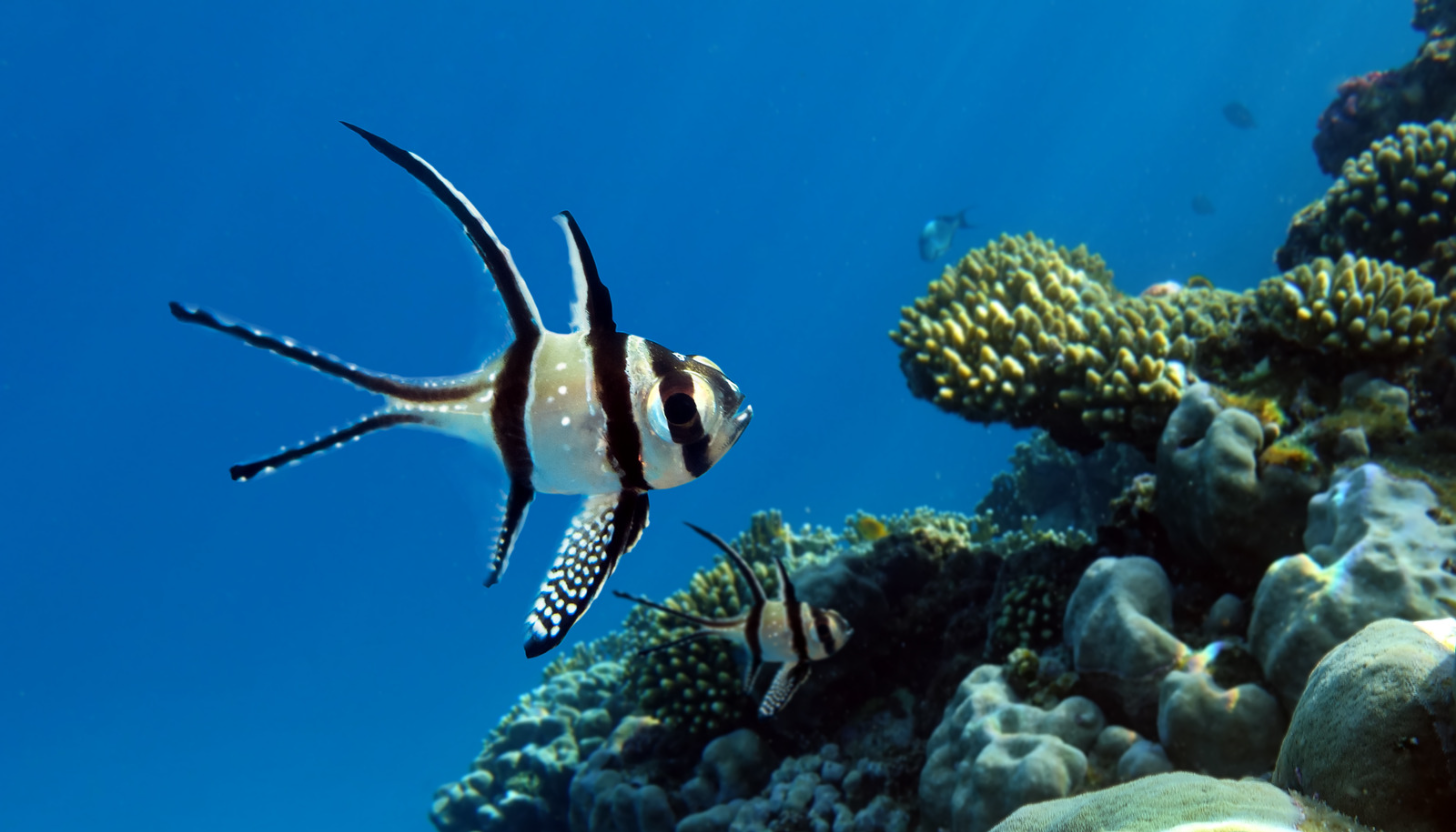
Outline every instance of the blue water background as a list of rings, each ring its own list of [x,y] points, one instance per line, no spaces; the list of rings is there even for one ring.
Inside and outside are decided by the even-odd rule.
[[[504,479],[491,457],[441,435],[395,430],[244,486],[228,481],[227,468],[370,412],[374,398],[168,316],[168,299],[199,303],[382,371],[424,376],[472,370],[508,337],[497,299],[456,224],[407,176],[334,121],[346,118],[422,154],[472,198],[514,253],[549,324],[565,328],[571,285],[555,211],[572,209],[591,243],[625,330],[716,359],[745,390],[758,415],[738,448],[700,482],[653,496],[653,526],[611,581],[618,588],[663,596],[712,557],[682,520],[732,535],[760,508],[836,527],[857,508],[887,513],[922,504],[969,512],[1010,450],[1013,432],[966,424],[908,396],[887,331],[940,267],[918,260],[915,235],[929,216],[966,207],[978,228],[957,238],[954,253],[1002,232],[1034,231],[1103,253],[1126,291],[1199,272],[1238,290],[1266,277],[1291,213],[1326,188],[1309,149],[1315,118],[1344,77],[1405,62],[1420,41],[1404,2],[1210,0],[1180,3],[634,3],[7,3],[0,35],[0,286],[0,551],[0,830],[423,829],[432,789],[464,772],[486,732],[543,667],[522,657],[522,620],[577,499],[539,498],[506,579],[488,592],[479,585]],[[571,644],[609,631],[627,610],[607,597],[572,634]],[[1228,100],[1244,101],[1260,126],[1238,131],[1219,112]],[[1213,200],[1215,216],[1192,213],[1196,193]]]

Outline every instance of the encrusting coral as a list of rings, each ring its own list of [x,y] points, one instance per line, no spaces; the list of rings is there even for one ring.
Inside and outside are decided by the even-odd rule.
[[[1341,175],[1324,197],[1301,210],[1293,219],[1285,245],[1275,255],[1281,269],[1289,269],[1320,256],[1339,257],[1345,254],[1388,260],[1405,267],[1417,269],[1447,289],[1456,275],[1456,214],[1449,203],[1456,194],[1456,126],[1438,120],[1426,125],[1405,124],[1344,164]]]
[[[1244,296],[1208,288],[1189,288],[1165,297],[1126,297],[1117,292],[1103,260],[1082,247],[1071,251],[1028,233],[1020,237],[1004,236],[970,252],[929,286],[929,294],[902,310],[903,321],[889,335],[901,348],[901,364],[913,393],[972,421],[1043,427],[1063,446],[1089,450],[1108,440],[1147,444],[1156,434],[1190,380],[1188,371],[1199,340],[1215,344],[1226,341],[1248,300]]]

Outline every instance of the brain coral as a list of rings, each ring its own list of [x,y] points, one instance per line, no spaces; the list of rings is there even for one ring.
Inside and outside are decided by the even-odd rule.
[[[1256,307],[1273,332],[1285,340],[1330,353],[1353,355],[1392,356],[1423,349],[1439,329],[1449,298],[1437,296],[1435,284],[1418,271],[1347,254],[1337,262],[1321,257],[1263,282],[1255,293]]]
[[[1004,236],[970,252],[929,286],[929,294],[902,310],[903,321],[889,336],[901,347],[901,365],[913,393],[974,422],[1007,422],[1017,427],[1042,426],[1063,446],[1088,449],[1110,440],[1150,445],[1190,379],[1190,370],[1199,341],[1230,336],[1247,298],[1206,288],[1186,289],[1164,298],[1131,298],[1118,294],[1103,260],[1081,248],[1069,250],[1029,234],[1020,237]]]
[[[1281,269],[1288,269],[1320,255],[1338,257],[1346,253],[1392,261],[1408,268],[1416,268],[1447,288],[1456,278],[1456,216],[1450,203],[1456,188],[1456,126],[1437,120],[1427,125],[1405,124],[1344,165],[1341,176],[1323,198],[1301,210],[1292,223],[1285,245],[1275,255]]]

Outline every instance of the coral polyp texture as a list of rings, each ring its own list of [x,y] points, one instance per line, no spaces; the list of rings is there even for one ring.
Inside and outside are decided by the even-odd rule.
[[[1291,269],[1318,256],[1339,257],[1345,254],[1375,258],[1417,269],[1446,288],[1456,276],[1456,214],[1450,203],[1456,192],[1456,127],[1440,120],[1425,124],[1404,124],[1343,165],[1340,177],[1321,199],[1301,210],[1292,221],[1286,242],[1275,255],[1281,269]]]
[[[1280,337],[1295,344],[1327,352],[1356,356],[1392,357],[1425,349],[1437,335],[1450,300],[1437,295],[1435,284],[1420,272],[1391,263],[1345,255],[1336,262],[1322,257],[1296,267],[1282,275],[1265,280],[1255,292],[1257,309]]]
[[[1117,292],[1103,260],[1080,247],[1072,251],[1029,233],[1016,237],[1006,235],[970,252],[929,286],[928,295],[902,310],[903,321],[889,336],[901,347],[901,367],[914,394],[975,422],[1006,422],[1016,427],[1041,426],[1064,446],[1089,450],[1108,440],[1146,444],[1154,438],[1188,383],[1198,341],[1228,339],[1247,300],[1241,295],[1195,287],[1162,297],[1126,297]]]

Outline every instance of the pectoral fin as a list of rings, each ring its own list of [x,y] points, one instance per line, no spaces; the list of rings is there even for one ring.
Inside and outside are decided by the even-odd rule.
[[[795,693],[809,677],[811,666],[806,662],[787,662],[781,666],[760,705],[759,712],[760,718],[770,718],[789,702]]]
[[[530,659],[543,654],[562,642],[571,627],[588,609],[615,568],[619,558],[634,546],[648,522],[648,496],[644,493],[628,490],[619,493],[589,497],[569,528],[557,558],[548,572],[533,609],[527,618],[528,630],[525,652]]]

